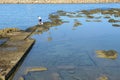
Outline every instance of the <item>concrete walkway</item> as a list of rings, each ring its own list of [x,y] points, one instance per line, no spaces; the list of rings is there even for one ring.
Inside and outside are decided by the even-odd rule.
[[[19,62],[21,62],[22,58],[26,56],[24,55],[27,55],[27,53],[30,49],[35,41],[36,40],[28,38],[28,35],[32,34],[29,32],[12,32],[14,33],[10,33],[9,36],[11,36],[9,40],[5,42],[1,47],[0,45],[0,80],[2,79],[3,80],[7,80],[15,70],[18,66]]]

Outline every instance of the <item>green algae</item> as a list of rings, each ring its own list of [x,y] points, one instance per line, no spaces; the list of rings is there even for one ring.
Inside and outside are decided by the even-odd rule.
[[[113,50],[107,50],[109,51],[101,50],[97,50],[96,53],[98,57],[102,58],[115,59],[116,59],[118,55],[117,51]]]

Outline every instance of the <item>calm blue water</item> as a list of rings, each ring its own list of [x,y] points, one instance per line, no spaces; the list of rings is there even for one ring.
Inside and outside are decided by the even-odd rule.
[[[75,11],[85,9],[103,8],[118,8],[120,7],[118,2],[118,4],[117,5],[117,3],[115,4],[98,4],[100,5],[96,4],[86,4],[88,5],[84,4],[0,4],[0,29],[7,27],[17,27],[21,29],[25,29],[31,26],[36,25],[38,20],[37,21],[37,16],[41,16],[43,18],[43,22],[44,21],[48,20],[48,16],[49,14],[57,11],[58,10],[73,11]]]
[[[65,23],[59,26],[53,27],[49,30],[41,34],[37,34],[32,36],[36,41],[36,42],[32,49],[17,72],[16,73],[13,79],[14,80],[18,80],[21,76],[25,78],[25,80],[96,80],[101,76],[104,75],[108,77],[108,80],[119,80],[120,68],[120,56],[118,55],[117,59],[113,60],[109,59],[104,59],[96,57],[96,55],[95,51],[98,50],[106,50],[113,49],[120,53],[120,42],[119,44],[120,38],[119,36],[120,32],[120,28],[114,27],[109,23],[108,23],[107,19],[102,18],[102,22],[85,22],[86,18],[76,18],[60,17],[63,19],[69,21],[69,23]],[[85,9],[89,10],[90,9],[103,8],[101,9],[114,8],[119,8],[120,4],[115,3],[117,4],[18,4],[5,4],[1,4],[0,7],[0,16],[3,18],[0,18],[0,28],[9,27],[18,27],[21,29],[25,29],[29,27],[37,24],[37,17],[38,15],[42,17],[44,22],[48,20],[48,15],[57,11],[58,10],[62,10],[71,12],[78,11]],[[28,67],[44,67],[48,68],[48,71],[39,72],[29,72],[26,76],[25,73]],[[74,20],[75,19],[77,19],[84,25],[77,27],[73,30]],[[55,74],[59,74],[59,79],[57,75],[57,79]],[[48,40],[48,38],[51,38],[51,41]]]

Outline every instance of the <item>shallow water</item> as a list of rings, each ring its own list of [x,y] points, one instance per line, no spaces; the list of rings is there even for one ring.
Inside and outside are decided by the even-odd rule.
[[[120,28],[118,27],[113,27],[110,22],[109,24],[107,19],[102,18],[102,22],[86,22],[86,18],[71,18],[64,16],[60,18],[66,21],[69,21],[69,23],[65,23],[59,26],[56,26],[51,28],[47,31],[42,33],[43,34],[37,34],[32,36],[36,41],[36,42],[32,49],[17,72],[16,73],[13,79],[13,80],[17,80],[22,76],[26,80],[95,80],[100,77],[104,75],[108,77],[108,80],[119,80],[120,68],[120,56],[118,55],[117,59],[113,60],[109,59],[98,58],[95,52],[97,50],[108,50],[113,49],[120,53],[120,42],[119,44],[120,38],[119,36],[120,32]],[[57,11],[58,10],[62,10],[72,12],[85,9],[87,10],[99,8],[105,9],[110,8],[119,8],[120,6],[119,4],[33,4],[16,5],[10,4],[12,5],[5,4],[7,5],[0,5],[0,14],[4,16],[3,17],[0,21],[1,28],[5,27],[6,26],[17,26],[22,29],[25,29],[33,25],[37,25],[37,16],[39,15],[43,17],[43,21],[47,21],[48,19],[48,15]],[[29,72],[28,74],[25,74],[28,67],[45,67],[49,69],[46,71]],[[77,27],[73,27],[74,25],[74,20],[76,19],[82,23],[82,25]],[[8,17],[9,17],[8,22],[5,22]]]
[[[0,45],[4,43],[4,42],[8,40],[6,39],[0,39]]]

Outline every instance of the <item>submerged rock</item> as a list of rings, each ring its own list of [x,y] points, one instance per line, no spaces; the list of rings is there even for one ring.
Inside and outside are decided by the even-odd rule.
[[[94,18],[94,16],[88,15],[87,14],[87,18]]]
[[[47,40],[48,41],[52,41],[52,37],[48,37]]]
[[[86,20],[86,22],[91,22],[91,20]]]
[[[112,26],[116,27],[120,27],[120,24],[112,24]]]
[[[91,10],[83,10],[81,11],[82,13],[87,15],[94,14],[101,12],[101,9],[95,9]]]
[[[82,78],[81,77],[72,75],[71,77],[75,80],[82,80]]]
[[[100,20],[93,20],[93,22],[103,22]]]
[[[112,59],[116,59],[118,55],[116,51],[114,50],[107,50],[109,51],[102,50],[98,50],[96,51],[97,57],[104,58]]]
[[[100,20],[86,20],[86,22],[103,22]]]
[[[55,80],[61,80],[61,78],[59,74],[57,73],[52,73],[52,79]]]
[[[73,70],[67,71],[71,74],[74,74],[76,72]]]
[[[58,10],[57,13],[58,15],[62,16],[66,16],[66,12],[62,10]]]
[[[72,30],[76,30],[76,27],[73,27]]]
[[[72,65],[68,66],[70,65],[65,65],[63,66],[58,66],[58,69],[65,70],[74,70],[75,68],[75,66],[70,66]]]
[[[52,27],[52,22],[46,21],[48,22],[44,22],[43,26],[48,27]]]
[[[120,9],[116,8],[111,8],[113,9],[103,10],[101,12],[102,14],[106,14],[115,15],[120,15]]]
[[[57,19],[59,18],[59,15],[54,14],[50,14],[49,17],[50,20]]]
[[[101,9],[94,9],[89,11],[91,15],[92,14],[95,14],[101,12]]]
[[[104,18],[108,18],[108,19],[112,17],[108,16],[104,16]]]
[[[80,14],[76,15],[77,18],[82,17],[84,17]]]
[[[25,74],[27,74],[29,72],[40,71],[44,71],[49,70],[47,68],[43,67],[34,67],[30,68],[27,68],[27,71],[26,69]]]
[[[24,78],[22,77],[20,77],[19,80],[24,80]]]
[[[110,19],[109,18],[108,22],[113,23],[120,22],[120,20]]]
[[[93,18],[97,19],[101,19],[102,17],[103,16],[100,16],[96,17]]]
[[[78,20],[75,20],[74,23],[74,27],[76,27],[82,25]]]
[[[66,16],[70,18],[75,18],[75,16],[71,14],[67,14]]]
[[[52,24],[51,22],[52,26],[57,26],[63,24],[63,21],[60,19],[56,19],[52,20]]]
[[[108,80],[108,77],[105,75],[101,76],[96,80]]]
[[[114,17],[120,17],[120,14],[114,14]]]

